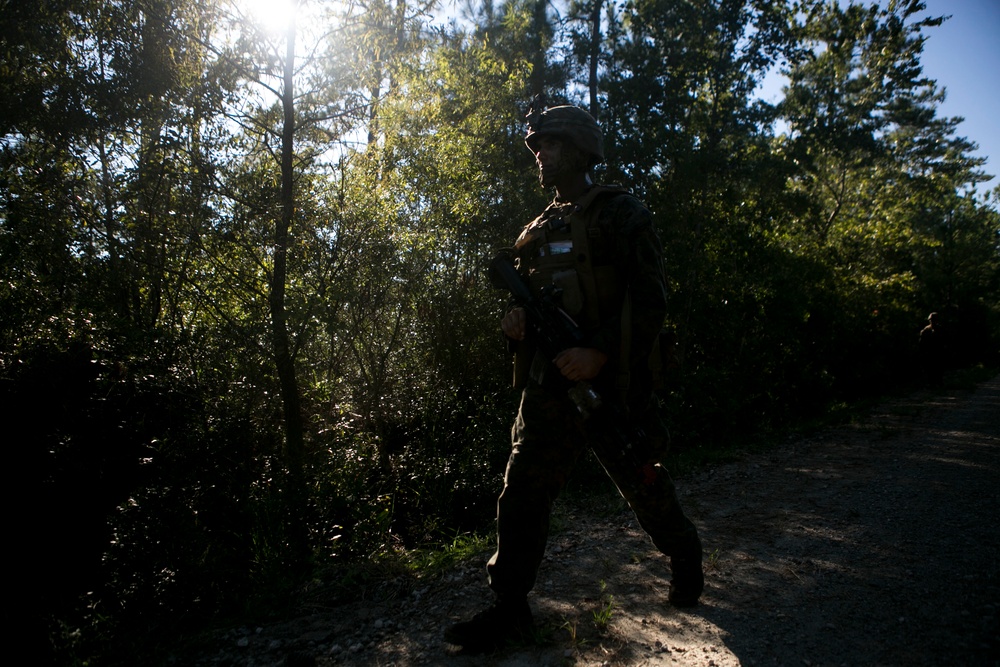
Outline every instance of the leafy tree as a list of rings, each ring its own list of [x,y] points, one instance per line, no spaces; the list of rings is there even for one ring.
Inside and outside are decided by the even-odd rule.
[[[627,183],[645,198],[660,225],[671,286],[670,323],[678,332],[685,390],[675,397],[679,407],[693,402],[719,414],[711,421],[720,425],[748,418],[740,403],[752,403],[763,387],[757,378],[778,373],[776,359],[766,350],[773,345],[775,332],[760,316],[771,311],[766,302],[781,296],[775,284],[781,273],[782,256],[769,248],[766,234],[787,206],[781,183],[788,167],[770,149],[770,134],[776,111],[753,95],[770,68],[790,50],[790,9],[779,2],[654,2],[628,3],[618,16],[609,16],[606,75],[607,108],[602,117],[608,138],[608,179]],[[722,380],[740,389],[722,396],[712,394],[712,388]],[[763,256],[778,263],[750,261]],[[694,433],[687,423],[677,430]]]
[[[406,43],[423,47],[412,52],[400,51],[382,65],[392,71],[393,84],[378,102],[377,133],[363,151],[348,156],[336,200],[342,203],[337,238],[352,238],[360,258],[343,284],[343,296],[327,327],[342,371],[339,415],[353,415],[353,446],[371,447],[378,465],[367,480],[363,498],[393,497],[393,529],[409,540],[425,535],[436,536],[442,521],[478,513],[495,490],[481,488],[479,482],[496,467],[494,444],[507,439],[497,437],[496,411],[501,410],[504,425],[510,407],[497,406],[497,364],[502,364],[495,326],[498,295],[483,281],[482,271],[492,249],[510,242],[523,220],[525,194],[514,189],[532,176],[522,168],[531,163],[520,134],[524,78],[529,69],[524,57],[511,56],[512,38],[500,46],[458,32],[422,35],[413,29]],[[490,419],[476,430],[462,424],[469,411],[486,413]],[[531,183],[529,198],[538,200],[537,188]],[[491,447],[469,447],[469,438]],[[511,161],[512,150],[522,161]]]
[[[73,616],[79,604],[93,619],[109,612],[106,601],[127,598],[122,588],[109,595],[101,555],[111,541],[106,517],[142,483],[150,471],[141,467],[158,442],[176,435],[174,419],[183,411],[179,397],[189,377],[176,369],[184,355],[179,346],[189,321],[183,277],[193,264],[190,241],[207,223],[212,148],[204,102],[221,91],[206,92],[203,82],[205,22],[213,7],[194,3],[59,2],[55,3],[5,3],[3,14],[3,52],[17,55],[0,77],[0,85],[12,94],[25,77],[27,93],[17,107],[4,107],[0,262],[4,268],[4,342],[2,360],[5,412],[29,423],[48,424],[30,434],[18,466],[29,481],[27,495],[39,502],[34,521],[48,529],[22,551],[30,569],[53,554],[74,553],[73,562],[54,567],[55,576],[39,576],[40,588],[25,607],[27,618],[34,621],[41,656],[54,650],[48,636],[54,614]],[[75,599],[81,588],[102,602]]]
[[[916,0],[879,6],[810,4],[800,25],[803,48],[789,70],[790,82],[782,109],[790,130],[783,147],[798,168],[790,187],[807,204],[784,230],[793,242],[825,259],[832,272],[824,289],[830,292],[835,310],[819,317],[838,324],[833,337],[853,341],[841,348],[838,375],[852,390],[862,384],[880,387],[887,377],[905,375],[913,338],[905,323],[912,320],[922,290],[920,273],[915,272],[914,250],[934,243],[924,234],[929,218],[941,216],[941,208],[926,205],[931,201],[952,202],[960,189],[983,178],[976,168],[983,162],[968,156],[974,145],[953,135],[959,119],[937,119],[936,108],[943,96],[932,81],[923,78],[919,58],[927,29],[940,25],[942,18],[920,18],[924,5]]]

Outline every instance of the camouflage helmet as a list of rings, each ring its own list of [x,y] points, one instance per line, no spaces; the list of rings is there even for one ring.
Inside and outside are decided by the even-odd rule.
[[[538,140],[544,136],[557,136],[569,139],[589,156],[591,166],[604,162],[603,140],[601,131],[595,119],[585,110],[576,106],[564,105],[540,109],[536,109],[537,99],[526,116],[528,129],[524,142],[532,152],[536,152]]]

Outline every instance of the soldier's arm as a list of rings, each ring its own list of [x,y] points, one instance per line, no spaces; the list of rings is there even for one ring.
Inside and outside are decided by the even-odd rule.
[[[663,269],[662,246],[653,226],[652,215],[633,197],[622,197],[610,203],[605,210],[612,218],[601,223],[613,225],[615,232],[615,262],[622,292],[627,289],[631,303],[631,359],[634,365],[637,359],[645,362],[661,329],[666,313],[666,289]],[[600,329],[593,338],[594,346],[610,355],[618,354],[621,335],[621,310],[608,315],[603,321]]]

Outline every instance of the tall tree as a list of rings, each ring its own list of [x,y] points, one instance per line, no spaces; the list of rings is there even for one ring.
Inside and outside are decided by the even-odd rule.
[[[294,187],[295,173],[295,153],[294,142],[296,127],[295,99],[296,31],[295,13],[299,5],[298,0],[293,0],[291,7],[292,15],[284,34],[285,48],[282,73],[281,106],[282,110],[280,156],[280,215],[274,222],[274,240],[269,299],[275,362],[279,378],[283,408],[286,456],[288,469],[291,505],[295,513],[303,512],[307,502],[303,472],[304,437],[298,378],[291,346],[288,328],[285,292],[288,273],[289,232],[295,217],[296,200]],[[308,546],[304,516],[293,516],[292,547],[300,559],[307,555]]]

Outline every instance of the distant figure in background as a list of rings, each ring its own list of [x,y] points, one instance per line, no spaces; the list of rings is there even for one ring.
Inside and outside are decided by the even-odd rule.
[[[945,366],[946,346],[945,335],[941,325],[939,313],[933,312],[928,317],[928,324],[921,330],[919,338],[919,353],[921,362],[927,382],[931,387],[939,387],[943,385],[943,375]]]

